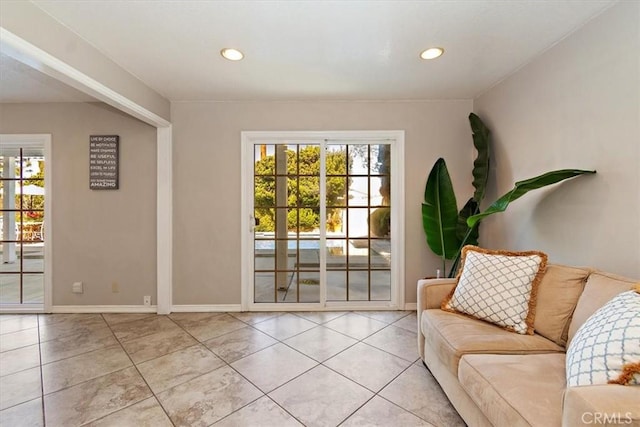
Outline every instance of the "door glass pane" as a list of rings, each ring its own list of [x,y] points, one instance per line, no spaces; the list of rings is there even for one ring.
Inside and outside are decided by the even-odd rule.
[[[346,301],[347,279],[347,274],[346,270],[328,270],[326,274],[327,279],[327,301]]]
[[[0,273],[11,272],[20,273],[20,256],[21,252],[20,247],[20,243],[8,242],[2,242],[0,248],[2,255],[2,261],[0,264]]]
[[[369,163],[370,173],[372,176],[381,175],[390,175],[391,156],[391,152],[390,145],[384,144],[377,145],[371,145],[371,160]]]
[[[258,208],[254,210],[254,215],[256,238],[272,238],[274,237],[273,233],[275,232],[275,209],[271,208]]]
[[[368,231],[369,225],[369,209],[365,208],[349,208],[347,211],[347,219],[348,237],[354,238],[358,238],[367,237],[369,233]]]
[[[348,165],[350,162],[350,158],[347,154],[347,145],[327,145],[326,152],[326,174],[328,177],[335,176],[343,176],[347,174]]]
[[[346,207],[348,199],[347,196],[348,184],[349,180],[345,177],[327,177],[326,181],[327,183],[326,199],[326,203],[327,207]]]
[[[301,176],[318,176],[320,171],[320,146],[316,145],[300,145],[299,148],[297,162],[298,170],[294,170],[293,172]]]
[[[271,271],[275,270],[275,239],[268,239],[256,240],[254,242],[254,267],[256,271]]]
[[[320,275],[319,270],[315,272],[302,272],[298,273],[298,286],[299,302],[305,302],[309,303],[316,302],[320,302]]]
[[[391,218],[391,207],[381,207],[370,209],[369,214],[368,220],[370,229],[370,235],[373,237],[387,238],[390,236]]]
[[[348,286],[348,301],[365,301],[369,300],[369,270],[350,270],[348,273],[348,277],[349,281]]]
[[[255,145],[254,156],[255,161],[254,164],[254,171],[255,175],[275,175],[275,159],[274,155],[275,151],[275,145],[271,144],[265,144],[263,145]]]
[[[275,177],[271,176],[256,176],[254,183],[254,205],[256,208],[261,207],[276,207],[275,194]]]
[[[276,173],[281,174],[298,175],[299,160],[298,153],[298,146],[294,144],[290,144],[286,145],[280,145],[276,146]],[[286,163],[281,163],[286,160]]]
[[[349,144],[347,148],[348,156],[349,160],[348,163],[348,175],[368,175],[369,153],[369,144]]]
[[[369,196],[368,185],[369,179],[366,177],[353,177],[349,179],[349,187],[348,206],[369,206]]]
[[[254,301],[258,303],[272,303],[276,302],[275,293],[275,273],[271,272],[254,272]]]
[[[44,273],[44,247],[42,243],[28,243],[24,242],[21,246],[22,249],[20,253],[20,257],[22,262],[22,272],[33,272]]]
[[[20,304],[20,279],[21,275],[19,274],[0,274],[0,303],[5,304]]]
[[[43,299],[44,278],[44,274],[23,274],[23,303],[43,303],[44,297]]]
[[[383,270],[379,271],[373,270],[375,271],[371,271],[371,300],[382,301],[389,301],[391,298],[390,290],[391,288],[391,274],[390,270]]]
[[[391,209],[390,204],[390,144],[348,144],[346,148],[347,154],[348,173],[345,179],[346,193],[346,204],[336,207],[329,218],[338,218],[342,220],[339,230],[347,237],[343,258],[345,292],[339,293],[334,289],[327,294],[345,301],[389,300],[391,293],[390,273],[386,271],[373,274],[375,270],[390,270]],[[327,269],[340,268],[328,251],[327,258],[328,262]]]
[[[298,181],[299,186],[298,190],[300,206],[320,208],[320,190],[319,177],[300,177]]]
[[[321,146],[317,144],[275,144],[255,145],[254,201],[256,224],[254,236],[254,262],[255,302],[286,303],[320,302],[321,288],[326,286],[327,301],[388,301],[391,294],[390,255],[390,146],[385,144],[339,144],[325,143],[324,197],[321,201],[320,153]],[[320,248],[321,208],[325,210],[325,246]],[[323,251],[326,259],[325,272],[326,283],[320,283],[322,265],[319,258]]]
[[[255,302],[319,302],[319,238],[320,216],[319,159],[320,149],[319,145],[299,144],[273,144],[256,150],[254,185],[256,226],[254,236]],[[273,167],[262,167],[273,163]]]
[[[388,185],[387,181],[388,181],[387,177],[370,177],[370,195],[369,206],[388,206],[389,204],[390,190],[384,186]]]
[[[45,170],[44,151],[42,147],[13,147],[2,146],[0,150],[0,167],[2,171],[0,179],[0,250],[2,259],[0,266],[0,304],[42,303],[44,299],[44,245],[45,201],[44,174]]]
[[[391,244],[390,239],[371,239],[370,243],[371,269],[391,269]]]

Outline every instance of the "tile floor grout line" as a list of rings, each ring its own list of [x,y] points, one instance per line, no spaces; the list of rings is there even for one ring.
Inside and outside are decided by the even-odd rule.
[[[46,393],[45,393],[43,384],[43,391],[42,389],[43,397],[48,396],[74,387],[88,382],[94,380],[116,373],[129,368],[132,366],[127,366],[122,368],[102,374],[92,378],[87,379],[71,385],[65,386],[62,388]],[[115,344],[110,346],[101,348],[96,350],[92,350],[88,352],[82,353],[78,355],[72,357],[78,357],[94,351],[104,350],[108,348],[114,347],[118,346]],[[42,367],[49,365],[53,363],[57,363],[58,361],[40,366],[42,375],[43,376]],[[62,359],[59,361],[71,359],[71,357],[66,359]],[[120,345],[120,349],[124,350]]]
[[[160,401],[155,393],[148,383],[146,379],[142,374],[133,360],[122,344],[122,342],[116,337],[116,339],[122,350],[127,356],[138,374],[144,382],[153,397],[156,401],[167,417],[170,423],[175,427],[175,424]],[[116,413],[128,408],[145,400],[150,397],[147,397],[117,410],[106,415],[100,418],[88,422],[94,422],[100,419]],[[104,321],[115,336],[115,334],[106,320],[102,315]],[[128,367],[123,369],[128,369]]]
[[[120,344],[116,338],[110,330],[110,333],[116,341],[115,343],[91,349],[80,353],[67,356],[54,360],[41,364],[43,366],[69,359],[94,351],[100,350]],[[67,338],[82,335],[77,333],[76,335],[68,335],[63,338]],[[56,339],[52,340],[44,341],[44,343],[48,343],[55,340]],[[105,329],[109,329],[107,326]]]
[[[294,419],[299,422],[302,426],[306,426],[304,422],[281,405],[272,398],[269,396],[265,394],[266,397],[278,407],[282,409],[283,411],[289,415]]]
[[[42,365],[34,365],[32,366],[12,372],[6,374],[0,375],[0,377],[4,377],[27,371],[28,370],[36,368]],[[39,344],[31,344],[31,345],[26,347],[33,347],[39,346],[38,347],[38,352],[40,352]],[[25,347],[23,347],[21,348],[27,348]]]
[[[227,365],[231,369],[261,393],[261,396],[235,410],[228,414],[224,417],[219,420],[215,421],[211,426],[212,426],[219,422],[223,419],[239,411],[255,402],[263,397],[267,397],[277,405],[288,413],[289,413],[286,409],[281,407],[277,402],[273,401],[270,396],[248,378],[232,366],[232,365],[221,358]],[[254,354],[267,348],[270,348],[282,342],[276,339],[277,342],[270,345],[266,347],[251,354]],[[249,356],[249,354],[233,362],[234,363],[237,361]]]
[[[388,351],[384,349],[378,347],[372,344],[368,343],[363,340],[362,343],[369,346],[402,360],[411,363],[409,364],[413,364],[421,357],[417,356],[415,360],[408,360],[401,356],[399,356]]]
[[[228,414],[224,417],[219,420],[215,421],[212,425],[212,426],[216,423],[236,412],[240,410],[253,403],[259,399],[265,396],[269,397],[266,393],[249,379],[237,370],[229,363],[225,360],[220,357],[216,354],[203,343],[194,336],[189,333],[189,331],[176,321],[172,319],[171,320],[175,323],[182,329],[199,343],[212,353],[212,354],[220,359],[225,365],[236,373],[255,388],[257,390],[261,393],[261,396],[244,405]],[[155,393],[154,392],[154,396],[171,421],[174,426],[175,427],[175,422],[174,424],[169,415],[160,401],[155,395]],[[268,348],[278,344],[280,341],[275,338],[271,337],[277,341],[277,342],[270,345],[270,346],[264,348]],[[180,384],[185,384],[190,381],[203,375],[200,375],[196,377],[182,383]],[[210,372],[220,369],[224,367],[224,365],[211,371]],[[261,351],[265,349],[261,349],[251,354],[255,354],[259,351]],[[249,356],[247,355],[237,360],[241,360],[243,358]],[[252,327],[254,326],[247,324],[247,326]],[[255,328],[253,328],[261,332],[262,332]],[[232,331],[229,333],[234,332],[236,331]],[[213,337],[215,338],[210,338],[213,339],[218,337]],[[151,390],[152,392],[153,394],[153,390]]]
[[[42,418],[43,426],[46,426],[45,406],[44,391],[44,383],[43,372],[42,365],[43,367],[42,358],[42,351],[40,339],[40,313],[37,316],[38,339],[38,343],[39,359],[40,363],[39,368],[40,373],[41,401]]]
[[[387,399],[383,396],[378,394],[382,391],[387,387],[394,381],[397,379],[408,370],[416,363],[414,362],[413,361],[410,365],[401,372],[382,388],[381,388],[380,392],[376,393],[376,395],[390,403],[410,413],[424,421],[428,423],[428,425],[432,423],[428,420],[424,419],[423,417],[416,413],[406,408],[402,407],[395,403]]]
[[[49,365],[85,355],[92,352],[105,350],[105,349],[118,346],[127,356],[131,360],[128,354],[118,339],[114,336],[117,343],[82,352],[78,354],[63,358],[43,364],[40,364],[41,378],[43,382],[43,366]],[[44,396],[48,396],[71,388],[106,376],[129,368],[132,366],[128,366],[123,368],[108,372],[98,376],[81,381],[72,385],[69,385],[49,393],[45,393],[44,389],[44,385],[42,382],[42,397],[44,403]],[[108,324],[107,327],[111,330]],[[133,361],[131,361],[134,367]]]
[[[272,390],[266,392],[264,391],[232,366],[229,364],[227,365],[253,386],[262,393],[262,396],[230,413],[227,416],[239,411],[261,398],[266,397],[304,426],[306,426],[304,423],[273,399],[269,394],[312,370],[321,365],[321,363],[295,349],[292,349],[310,359],[316,364],[312,367],[296,376],[279,385]],[[282,344],[288,347],[290,347],[278,338],[273,337],[277,342],[251,354],[254,354],[267,348],[273,347],[278,344]],[[250,355],[247,355],[235,361],[241,360]],[[218,422],[221,420],[217,420],[212,426]]]
[[[319,364],[321,365],[345,378],[350,381],[362,387],[376,395],[401,375],[416,362],[412,362],[405,368],[404,368],[395,376],[381,387],[377,392],[364,385],[340,372],[327,365],[324,364],[335,357],[342,352],[341,352]],[[402,360],[406,362],[406,360],[394,355],[391,355]],[[353,344],[350,348],[361,342],[357,343]]]
[[[19,347],[11,348],[6,350],[0,351],[0,354],[10,351],[21,349],[32,345],[39,344],[39,331],[35,331],[38,332],[38,343],[26,344]],[[4,334],[0,334],[0,342],[3,338],[3,335],[7,335],[15,333],[19,333],[25,331],[26,331],[39,328],[38,327],[37,325],[36,327],[28,328],[16,331],[10,332]]]
[[[286,412],[293,416],[293,414],[290,414],[287,410],[272,399],[269,394],[312,370],[321,365],[321,363],[293,348],[291,349],[295,351],[312,360],[316,364],[310,368],[272,389],[267,392],[264,391],[230,364],[227,365],[247,381],[258,390],[265,396],[272,400],[272,401]],[[266,349],[274,346],[278,344],[282,344],[287,347],[292,348],[281,340],[277,338],[267,334],[269,336],[277,341],[277,342],[269,346],[257,351],[251,354],[255,354]],[[245,405],[231,413],[234,413],[240,410],[253,402],[252,402]],[[249,356],[249,354],[233,362],[234,363],[245,358]],[[265,332],[261,331],[256,328],[255,329],[266,334]],[[298,418],[294,416],[295,419],[298,420]]]
[[[325,324],[323,324],[319,326],[322,326],[329,330],[340,334],[349,338],[354,339],[359,341],[361,339],[356,338],[345,333],[344,332],[333,329]]]
[[[342,420],[335,426],[338,427],[342,425],[351,417],[377,396],[375,392],[371,397],[364,402],[352,412],[350,413]]]

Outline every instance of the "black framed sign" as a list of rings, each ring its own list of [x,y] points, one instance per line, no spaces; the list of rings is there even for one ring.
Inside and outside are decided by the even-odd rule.
[[[89,164],[89,169],[90,189],[95,190],[114,190],[119,188],[119,135],[90,135]]]

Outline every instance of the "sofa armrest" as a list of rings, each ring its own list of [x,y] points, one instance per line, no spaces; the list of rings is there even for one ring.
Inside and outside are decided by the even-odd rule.
[[[564,394],[562,427],[567,427],[600,425],[598,426],[627,426],[640,427],[640,387],[607,384],[588,386],[568,387]]]
[[[443,300],[452,290],[456,282],[456,278],[445,278],[443,279],[422,279],[417,282],[417,308],[418,336],[418,348],[420,356],[424,361],[424,343],[425,339],[422,333],[421,326],[421,316],[423,311],[427,309],[435,309],[440,308]]]

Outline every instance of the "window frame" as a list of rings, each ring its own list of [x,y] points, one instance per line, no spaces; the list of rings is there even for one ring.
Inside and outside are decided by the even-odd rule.
[[[401,310],[405,308],[404,250],[405,240],[404,218],[405,214],[404,185],[404,131],[400,130],[383,131],[241,131],[241,245],[242,257],[241,298],[243,311],[253,311],[308,310],[325,311],[341,309],[356,310],[360,309]],[[253,214],[254,166],[255,146],[262,144],[287,143],[296,144],[319,144],[321,148],[321,171],[325,171],[325,145],[348,144],[361,144],[374,145],[383,141],[391,146],[391,204],[393,211],[391,218],[391,228],[393,237],[391,241],[391,297],[389,301],[327,301],[326,286],[322,290],[319,303],[254,303],[254,248],[253,237],[254,221]],[[325,200],[324,189],[326,182],[326,174],[320,174],[321,200]],[[321,220],[321,248],[326,245],[325,223]],[[325,251],[320,251],[321,265],[326,265]],[[321,202],[321,218],[326,217],[326,206]],[[321,282],[325,283],[326,267],[320,274]]]

